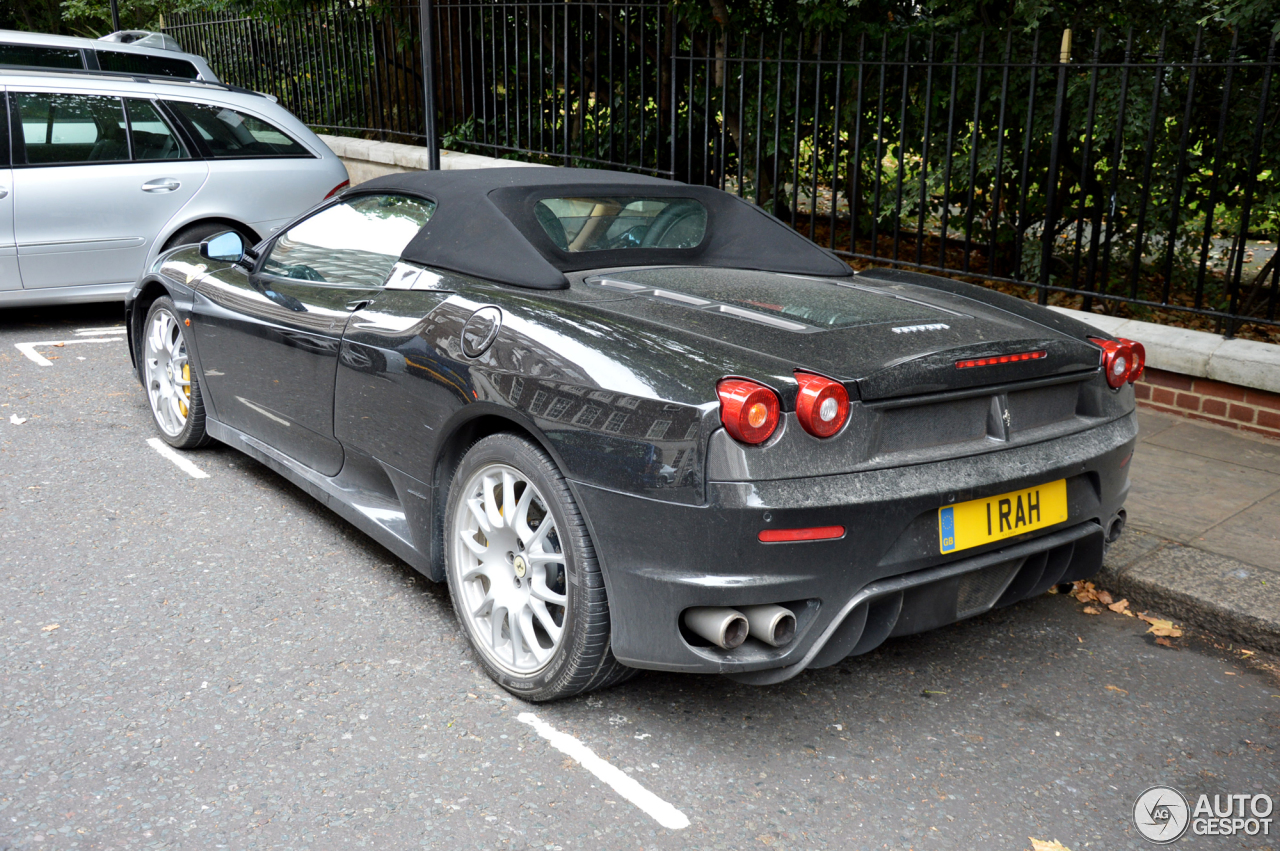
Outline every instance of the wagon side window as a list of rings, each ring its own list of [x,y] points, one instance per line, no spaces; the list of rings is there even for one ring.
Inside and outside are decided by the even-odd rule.
[[[21,128],[21,140],[25,149],[25,162],[30,165],[56,165],[129,161],[130,156],[124,111],[119,98],[103,96],[53,93],[19,93],[14,96]]]
[[[264,261],[263,274],[332,285],[381,287],[407,244],[429,220],[435,209],[435,202],[401,195],[368,195],[350,199],[326,208],[297,224],[276,239]]]
[[[208,148],[210,155],[216,159],[256,158],[261,157],[306,157],[311,155],[305,147],[279,128],[259,118],[224,106],[183,101],[165,101],[180,114]]]

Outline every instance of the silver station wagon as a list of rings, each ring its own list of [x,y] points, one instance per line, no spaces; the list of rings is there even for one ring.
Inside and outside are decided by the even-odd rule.
[[[305,210],[345,187],[349,178],[341,161],[301,122],[266,96],[218,83],[85,72],[0,70],[0,103],[8,117],[0,125],[0,306],[121,300],[162,251],[227,230],[237,231],[247,245],[256,243]]]

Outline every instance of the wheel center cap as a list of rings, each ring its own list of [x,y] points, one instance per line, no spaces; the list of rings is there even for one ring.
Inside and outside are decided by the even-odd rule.
[[[527,572],[527,564],[521,555],[516,555],[513,561],[513,565],[515,574],[518,578],[524,578]]]

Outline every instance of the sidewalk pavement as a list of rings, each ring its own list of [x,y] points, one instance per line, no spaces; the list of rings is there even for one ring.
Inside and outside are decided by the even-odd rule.
[[[1186,419],[1139,409],[1140,437],[1132,463],[1132,489],[1127,503],[1128,525],[1122,537],[1109,548],[1097,585],[1130,600],[1131,608],[1148,608],[1175,619],[1259,649],[1280,652],[1280,443],[1195,424]]]

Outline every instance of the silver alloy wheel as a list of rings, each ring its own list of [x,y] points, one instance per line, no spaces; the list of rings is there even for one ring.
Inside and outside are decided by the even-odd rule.
[[[466,483],[452,519],[450,534],[456,536],[450,568],[460,599],[457,607],[468,624],[475,644],[500,670],[526,677],[545,668],[562,642],[567,608],[565,558],[553,517],[543,496],[522,472],[506,464],[490,464],[476,471]]]
[[[190,409],[191,388],[190,368],[185,341],[176,317],[166,309],[160,309],[154,313],[145,336],[144,363],[148,398],[158,425],[169,437],[177,437],[185,428]]]

